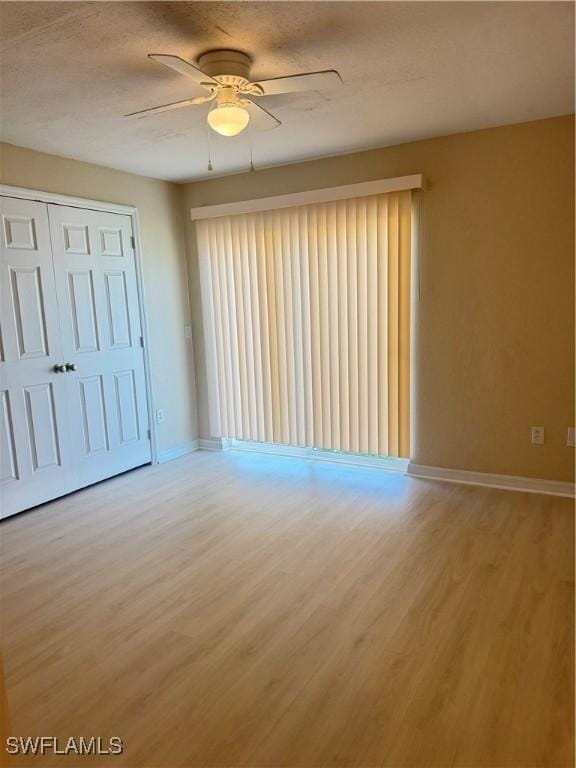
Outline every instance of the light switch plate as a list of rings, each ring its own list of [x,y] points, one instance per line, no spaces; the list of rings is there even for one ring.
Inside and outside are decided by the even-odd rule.
[[[533,426],[531,429],[531,440],[532,444],[539,445],[544,444],[545,440],[545,430],[544,426]]]
[[[567,431],[567,446],[570,447],[575,447],[576,445],[576,428],[574,427],[569,427]]]

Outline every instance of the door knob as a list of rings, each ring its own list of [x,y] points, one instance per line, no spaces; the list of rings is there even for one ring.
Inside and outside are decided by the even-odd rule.
[[[66,362],[65,367],[66,372],[76,371],[78,370],[78,366],[75,364],[71,363],[67,363]]]
[[[53,371],[56,373],[65,373],[67,369],[65,364],[55,364],[53,367]]]

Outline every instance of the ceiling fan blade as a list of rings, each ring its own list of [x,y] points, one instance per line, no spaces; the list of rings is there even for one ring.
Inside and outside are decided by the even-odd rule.
[[[264,95],[274,95],[293,92],[316,91],[338,87],[343,83],[340,74],[335,70],[328,70],[326,71],[307,73],[258,81],[253,84],[259,86],[262,90]]]
[[[250,124],[257,130],[264,131],[273,129],[281,125],[281,121],[261,106],[249,100],[245,100],[245,106],[250,116]]]
[[[219,83],[216,80],[188,62],[177,56],[165,54],[148,54],[148,58],[165,66],[194,81],[199,85],[208,88],[212,84],[216,85]]]
[[[209,96],[201,96],[181,101],[158,106],[153,108],[142,110],[124,115],[124,117],[128,117],[141,118],[156,114],[194,105],[201,104],[210,101],[214,98],[214,94]]]

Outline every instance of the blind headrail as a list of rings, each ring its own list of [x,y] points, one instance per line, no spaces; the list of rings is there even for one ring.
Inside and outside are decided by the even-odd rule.
[[[414,174],[400,177],[382,179],[339,186],[239,201],[195,207],[190,209],[190,220],[208,219],[231,215],[251,213],[347,199],[398,191],[417,189],[423,188],[423,174]]]

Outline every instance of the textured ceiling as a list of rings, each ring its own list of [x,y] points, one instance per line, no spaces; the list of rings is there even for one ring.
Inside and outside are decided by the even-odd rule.
[[[206,107],[194,107],[135,121],[124,119],[122,114],[198,94],[196,87],[184,78],[145,58],[148,52],[174,53],[192,61],[202,52],[217,47],[237,48],[252,55],[254,79],[331,68],[339,69],[345,84],[335,91],[262,98],[261,103],[283,121],[282,127],[267,133],[254,133],[254,163],[261,167],[468,130],[568,113],[574,111],[574,4],[567,2],[3,2],[0,6],[3,141],[160,178],[180,181],[207,176]],[[211,135],[215,174],[245,170],[249,163],[248,131],[230,140]]]

